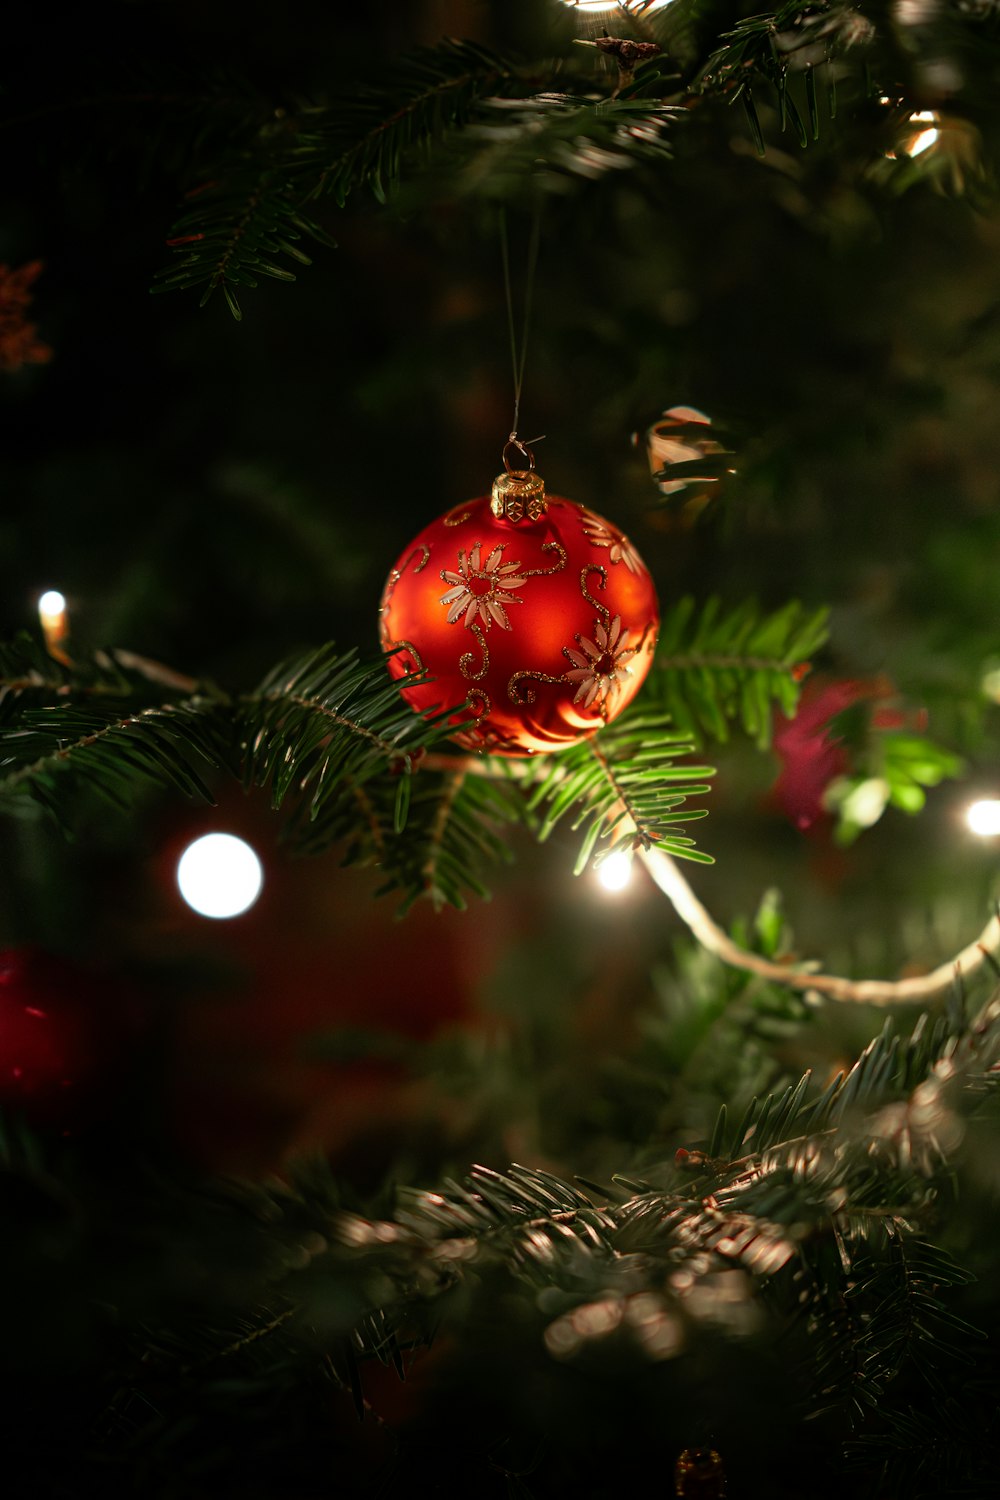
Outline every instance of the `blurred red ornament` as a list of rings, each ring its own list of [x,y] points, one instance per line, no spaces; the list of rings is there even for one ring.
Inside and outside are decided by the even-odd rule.
[[[815,681],[804,689],[796,715],[790,719],[777,712],[772,745],[783,767],[771,791],[775,802],[800,831],[807,832],[832,823],[832,816],[825,806],[825,794],[830,783],[850,769],[851,758],[842,740],[830,734],[830,722],[846,710],[863,701],[891,699],[895,691],[889,679],[881,675],[874,678]],[[871,730],[924,726],[927,715],[921,711],[909,712],[892,707],[874,707],[869,720]]]
[[[104,1005],[105,997],[99,982],[67,961],[33,948],[0,950],[0,1106],[38,1124],[66,1126],[78,1124],[92,1109],[100,1086],[105,1083],[119,1048]]]
[[[649,572],[631,542],[613,524],[570,499],[546,495],[529,450],[513,439],[503,453],[507,472],[496,479],[492,493],[457,506],[427,526],[402,553],[387,578],[380,607],[380,635],[394,679],[425,671],[435,681],[401,690],[412,707],[420,713],[455,707],[456,740],[466,748],[510,755],[554,751],[587,738],[616,717],[634,698],[651,666],[659,620],[655,590]],[[507,462],[511,449],[528,460],[529,468],[512,469]]]
[[[32,300],[31,286],[42,269],[42,261],[33,261],[13,270],[5,264],[0,265],[0,370],[13,372],[30,363],[46,363],[52,356],[52,349],[38,338],[36,325],[27,321],[26,312]]]

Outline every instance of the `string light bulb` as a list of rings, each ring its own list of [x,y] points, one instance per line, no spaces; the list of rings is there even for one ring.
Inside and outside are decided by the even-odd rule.
[[[965,821],[971,832],[980,838],[988,838],[1000,835],[1000,798],[983,798],[971,803],[965,811]]]
[[[622,851],[613,851],[597,865],[595,873],[597,879],[606,892],[616,894],[622,891],[630,884],[632,876],[632,858]]]
[[[622,11],[623,5],[620,0],[562,0],[568,7],[586,14],[607,14]],[[674,0],[624,0],[624,9],[633,16],[642,17],[664,8]]]
[[[38,607],[39,613],[43,620],[47,617],[52,618],[66,614],[66,603],[65,596],[57,590],[49,590],[42,594],[38,601]]]
[[[65,596],[59,590],[51,589],[44,592],[38,600],[37,607],[46,649],[51,656],[64,662],[69,661],[63,646],[68,636],[68,614]]]
[[[241,915],[256,902],[263,885],[263,873],[260,861],[250,845],[234,835],[217,832],[200,836],[186,848],[178,863],[176,877],[181,896],[190,908],[201,915],[217,919],[227,919]]]

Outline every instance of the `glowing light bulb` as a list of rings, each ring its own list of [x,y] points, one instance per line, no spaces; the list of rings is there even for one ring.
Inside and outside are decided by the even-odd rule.
[[[65,663],[69,660],[63,647],[69,632],[66,599],[60,591],[52,589],[45,592],[40,596],[37,606],[46,649],[51,656]]]
[[[978,799],[969,805],[965,813],[965,820],[971,832],[982,838],[994,837],[1000,834],[1000,799],[994,798]]]
[[[66,613],[66,601],[64,595],[57,590],[49,590],[42,594],[38,601],[38,609],[40,617],[44,620],[46,616],[51,617],[57,617]]]
[[[562,0],[570,8],[588,14],[605,14],[623,10],[619,0]],[[646,15],[663,8],[674,0],[625,0],[625,9],[638,16]]]
[[[213,918],[232,918],[248,910],[258,898],[263,882],[262,866],[253,849],[242,839],[226,833],[212,833],[200,837],[188,846],[177,864],[177,882],[183,900],[200,915]]]
[[[610,893],[616,893],[623,890],[629,885],[632,875],[632,860],[628,854],[618,851],[608,855],[596,868],[596,877],[605,890]]]

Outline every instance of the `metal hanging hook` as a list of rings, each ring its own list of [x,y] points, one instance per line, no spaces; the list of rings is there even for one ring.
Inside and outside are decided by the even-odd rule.
[[[515,474],[533,471],[535,467],[535,460],[533,452],[525,442],[518,438],[516,432],[512,432],[509,437],[503,449],[502,458],[507,474]],[[526,463],[512,464],[510,456],[512,451],[522,455]]]

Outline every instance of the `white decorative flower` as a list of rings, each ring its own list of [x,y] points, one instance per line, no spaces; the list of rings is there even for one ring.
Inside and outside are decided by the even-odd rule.
[[[613,531],[610,527],[595,517],[589,517],[583,521],[583,529],[588,539],[593,545],[609,549],[609,559],[612,565],[622,561],[630,572],[636,573],[644,566],[639,555],[627,537]]]
[[[449,624],[456,623],[464,612],[464,625],[468,628],[479,620],[488,631],[494,621],[506,631],[512,628],[504,606],[523,601],[509,591],[523,586],[527,577],[517,576],[521,563],[502,563],[504,544],[496,544],[483,565],[481,561],[481,543],[476,542],[467,555],[464,549],[459,550],[458,571],[441,570],[441,578],[452,586],[440,599],[440,604],[450,606],[447,618]]]
[[[578,684],[573,701],[587,710],[595,704],[601,705],[620,690],[622,677],[630,675],[630,668],[625,664],[638,653],[635,648],[625,647],[629,630],[622,630],[620,616],[616,615],[608,628],[600,621],[595,623],[594,640],[577,634],[575,638],[581,650],[565,647],[563,652],[573,664],[572,669],[565,674],[565,681]]]

